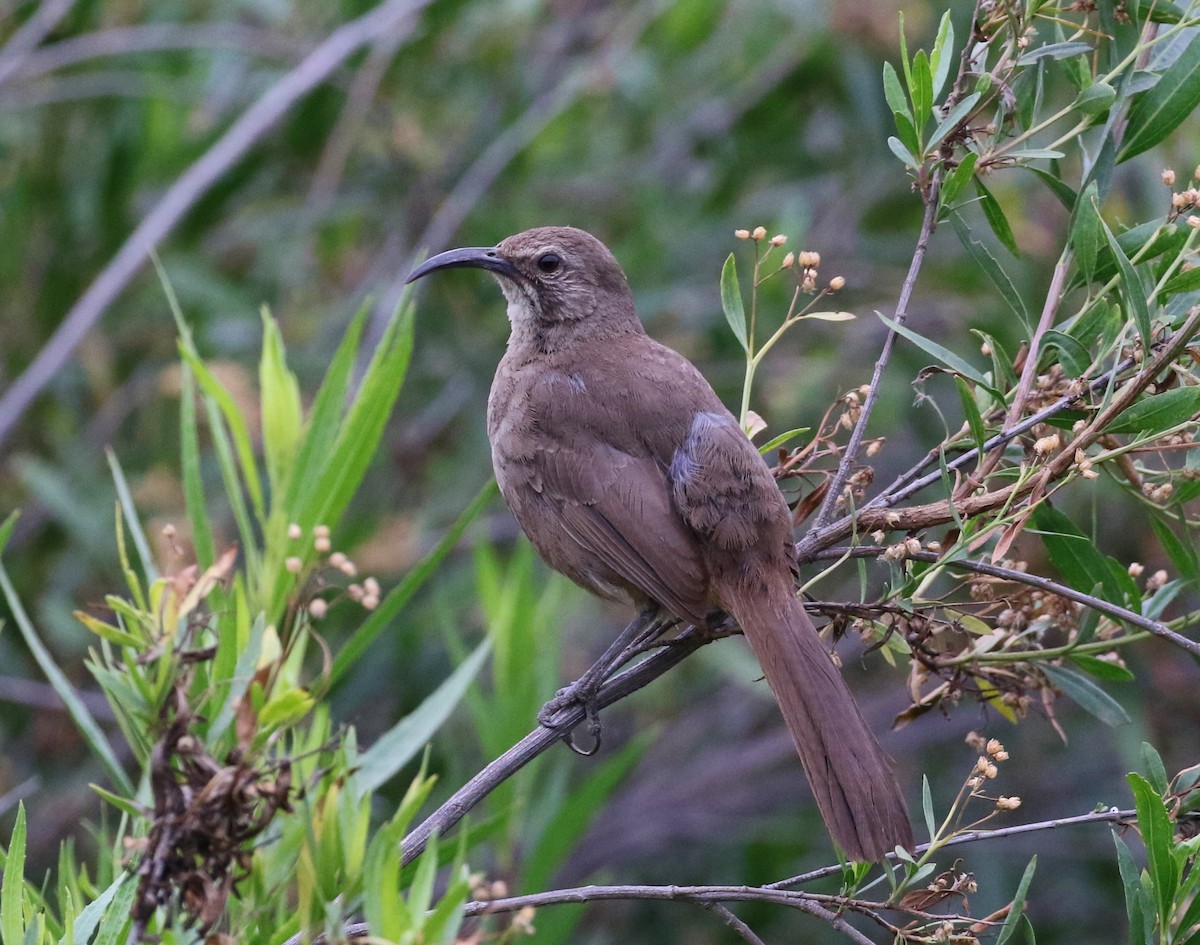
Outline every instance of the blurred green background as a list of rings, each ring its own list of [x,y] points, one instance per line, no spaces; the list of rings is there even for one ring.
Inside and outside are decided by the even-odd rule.
[[[486,245],[534,224],[580,225],[607,241],[625,267],[649,331],[695,360],[730,405],[740,391],[743,361],[721,314],[716,280],[737,228],[762,225],[822,254],[822,275],[848,279],[837,305],[860,314],[851,324],[808,324],[789,335],[760,372],[754,406],[774,432],[815,423],[831,400],[866,381],[884,333],[872,311],[891,312],[913,248],[922,208],[885,142],[891,126],[878,80],[883,59],[896,57],[898,12],[904,9],[910,45],[927,44],[945,4],[872,0],[650,0],[646,2],[463,0],[399,4],[380,5],[412,10],[347,58],[217,177],[157,248],[201,349],[236,395],[251,399],[263,303],[278,317],[303,388],[310,397],[351,313],[366,302],[379,330],[415,257],[457,245]],[[0,384],[11,385],[140,222],[234,123],[340,28],[373,9],[367,2],[110,0],[0,4]],[[114,497],[102,449],[111,444],[129,474],[150,533],[185,523],[178,467],[178,373],[174,331],[159,281],[144,264],[1,445],[0,508],[25,510],[5,559],[48,645],[85,692],[87,634],[70,615],[120,584],[113,534]],[[829,861],[829,846],[766,688],[739,641],[722,641],[606,718],[613,745],[646,731],[650,744],[551,882],[769,882]],[[491,281],[465,272],[422,284],[414,362],[388,440],[337,544],[388,587],[431,545],[491,474],[483,421],[488,385],[508,333],[501,300]],[[1149,643],[1134,655],[1139,683],[1111,689],[1137,722],[1108,730],[1064,700],[1054,710],[1070,739],[1065,745],[1040,711],[1017,728],[969,703],[882,736],[918,809],[922,771],[942,802],[953,795],[974,758],[961,739],[973,727],[1003,739],[1012,754],[999,789],[1023,797],[1022,821],[1130,804],[1123,779],[1143,738],[1159,746],[1170,772],[1193,761],[1200,728],[1196,670],[1166,647]],[[6,834],[17,798],[27,801],[35,876],[73,834],[83,847],[101,804],[85,785],[101,776],[17,638],[0,632],[0,833]],[[356,676],[333,693],[336,717],[356,725],[363,743],[421,700],[483,630],[472,544],[510,553],[518,532],[499,501]],[[1095,826],[962,850],[981,887],[969,905],[979,915],[1006,903],[1030,853],[1042,856],[1030,911],[1042,942],[1116,941],[1125,916],[1108,829]],[[915,296],[911,325],[968,358],[979,356],[971,328],[985,328],[1016,350],[1023,333],[948,230],[938,232]],[[1004,260],[1022,292],[1042,292],[1063,237],[1066,213],[1029,174],[1015,170],[988,181],[1008,213],[1024,255]],[[874,428],[889,437],[876,476],[887,480],[943,436],[943,420],[909,386],[929,357],[902,345]],[[574,941],[700,942],[730,940],[731,933],[702,912],[664,903],[593,906]],[[543,631],[562,635],[558,685],[577,675],[628,615],[593,601],[534,563],[534,580],[556,596]],[[1121,167],[1108,210],[1132,223],[1161,213],[1163,162],[1188,173],[1200,154],[1195,123],[1157,152]],[[901,671],[847,655],[847,672],[878,732],[907,704]],[[1095,489],[1106,552],[1156,568],[1145,529]],[[443,792],[471,774],[483,759],[464,722],[434,752]],[[837,940],[827,928],[766,906],[741,912],[767,940]],[[22,53],[19,40],[39,16],[54,20],[38,46]],[[471,866],[519,879],[509,863],[489,863],[485,846]],[[335,614],[326,627],[335,646],[352,614]],[[573,757],[555,769],[577,780],[590,763]],[[952,4],[962,36],[971,7]]]

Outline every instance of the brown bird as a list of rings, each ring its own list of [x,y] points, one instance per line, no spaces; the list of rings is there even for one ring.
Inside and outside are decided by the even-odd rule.
[[[781,708],[830,834],[852,860],[877,861],[898,845],[912,847],[911,826],[894,772],[796,595],[791,515],[766,463],[698,370],[684,357],[645,335],[625,276],[609,249],[587,232],[567,227],[542,227],[511,236],[495,247],[452,249],[416,267],[408,281],[448,267],[478,267],[494,274],[507,300],[512,335],[491,387],[487,420],[494,467],[501,492],[533,545],[550,566],[602,598],[626,598],[703,627],[727,612],[741,627]]]

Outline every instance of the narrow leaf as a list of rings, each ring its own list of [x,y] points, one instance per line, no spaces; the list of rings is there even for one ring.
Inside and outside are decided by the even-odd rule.
[[[1073,663],[1090,675],[1103,680],[1118,682],[1125,682],[1134,680],[1134,674],[1124,667],[1086,654],[1072,654],[1070,658]]]
[[[940,199],[943,206],[950,206],[963,191],[974,175],[974,171],[978,156],[973,152],[968,152],[957,166],[947,175],[941,188]]]
[[[1200,267],[1179,271],[1167,281],[1160,294],[1164,297],[1174,294],[1178,294],[1200,290]]]
[[[482,512],[495,496],[496,484],[491,479],[479,492],[434,548],[385,596],[378,606],[353,634],[337,655],[329,673],[328,683],[331,687],[357,662],[379,634],[389,627],[396,616],[436,570],[438,566],[457,543],[467,528]]]
[[[1193,39],[1152,88],[1135,99],[1131,109],[1122,147],[1117,160],[1123,162],[1161,142],[1200,106],[1200,43]]]
[[[29,618],[4,566],[0,563],[0,585],[14,619],[29,651],[66,707],[68,712],[90,749],[97,757],[114,783],[122,792],[132,795],[135,791],[103,731],[42,642]]]
[[[959,126],[975,107],[979,100],[979,93],[972,93],[954,106],[939,123],[926,147],[927,152],[931,152],[938,147],[947,136]]]
[[[1007,274],[984,244],[976,238],[968,226],[956,212],[949,217],[951,224],[967,252],[993,283],[1004,300],[1023,323],[1029,325],[1030,318],[1022,296],[1017,290]]]
[[[904,115],[911,124],[912,117],[908,102],[895,69],[890,62],[885,61],[883,69],[883,84],[885,99],[889,108],[893,113]]]
[[[1137,433],[1156,434],[1192,419],[1200,412],[1200,387],[1180,387],[1147,396],[1135,403],[1113,421],[1105,430],[1109,433]]]
[[[1043,668],[1051,682],[1086,711],[1110,727],[1127,724],[1131,721],[1124,709],[1107,693],[1085,676],[1073,670],[1061,666],[1045,665]]]
[[[999,203],[980,178],[975,177],[973,182],[980,198],[985,217],[998,240],[1015,256],[1020,255],[1016,241],[1010,225]]]
[[[1156,898],[1156,907],[1161,928],[1168,927],[1180,878],[1179,865],[1172,851],[1174,834],[1173,825],[1164,802],[1147,779],[1136,773],[1129,773],[1127,779],[1133,792],[1138,816],[1138,828],[1146,848],[1149,872]]]
[[[302,424],[302,412],[299,386],[295,375],[288,369],[282,337],[278,325],[264,306],[261,313],[263,330],[262,350],[259,367],[260,405],[264,455],[273,496],[281,496],[285,491],[283,485],[296,468],[294,463]]]
[[[930,57],[930,66],[932,78],[932,98],[936,100],[945,84],[954,55],[954,32],[950,12],[946,11],[943,15],[939,25],[937,36]]]
[[[996,945],[1003,945],[1011,938],[1024,911],[1024,907],[1029,887],[1036,869],[1037,859],[1036,855],[1031,858],[1024,871],[1013,898],[1009,912],[996,940]]]
[[[932,79],[928,58],[924,50],[918,50],[913,57],[911,70],[912,78],[910,88],[910,94],[913,104],[914,125],[919,131],[924,128],[932,113],[933,98]]]
[[[1159,754],[1153,746],[1147,742],[1143,742],[1140,747],[1139,753],[1141,760],[1141,766],[1154,790],[1157,795],[1162,796],[1166,794],[1169,784],[1164,764]]]
[[[23,915],[26,845],[26,816],[23,802],[19,802],[16,819],[11,833],[0,886],[0,941],[17,943],[23,941],[25,928]]]
[[[1079,197],[1070,229],[1070,241],[1075,253],[1077,262],[1086,280],[1090,282],[1094,277],[1099,250],[1105,239],[1102,221],[1099,213],[1097,184],[1093,180]]]
[[[723,310],[727,321],[743,349],[748,351],[748,341],[746,319],[740,285],[737,277],[735,256],[731,253],[723,265],[720,278],[720,293]]]
[[[960,375],[955,375],[955,380],[961,403],[963,404],[964,414],[976,447],[982,452],[984,443],[986,439],[986,432],[981,414],[976,403],[974,393]]]
[[[1152,328],[1150,312],[1147,303],[1145,287],[1125,252],[1101,217],[1100,223],[1112,254],[1116,261],[1122,285],[1122,295],[1136,325],[1143,347],[1148,350],[1152,340]]]
[[[441,685],[415,709],[379,738],[372,747],[361,755],[359,769],[355,779],[359,791],[364,794],[373,791],[384,783],[421,751],[459,702],[481,667],[490,649],[489,641],[484,641]]]
[[[1070,377],[1082,377],[1092,362],[1092,356],[1086,347],[1074,337],[1056,330],[1048,330],[1043,337],[1043,348],[1057,350],[1062,364]]]
[[[926,337],[919,334],[877,311],[876,316],[893,331],[912,342],[950,368],[972,381],[990,390],[992,386],[984,376],[968,362],[948,349]]]

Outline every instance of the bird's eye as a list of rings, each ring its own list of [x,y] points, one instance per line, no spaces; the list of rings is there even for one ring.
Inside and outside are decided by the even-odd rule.
[[[551,252],[547,252],[538,257],[536,264],[539,270],[545,273],[550,273],[554,272],[560,268],[562,261],[559,255]]]

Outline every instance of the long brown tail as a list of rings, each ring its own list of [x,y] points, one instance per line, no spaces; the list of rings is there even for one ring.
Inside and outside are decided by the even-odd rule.
[[[779,704],[829,832],[851,860],[878,861],[898,845],[913,847],[912,831],[902,794],[891,764],[864,719],[852,694],[822,645],[814,627],[789,585],[763,593],[735,587],[721,597],[741,626]]]

